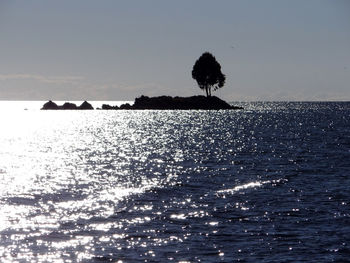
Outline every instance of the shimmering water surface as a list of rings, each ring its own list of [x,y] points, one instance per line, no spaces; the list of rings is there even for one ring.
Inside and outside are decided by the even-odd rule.
[[[70,111],[6,110],[9,104],[0,110],[0,262],[265,262],[347,262],[350,256],[350,103],[335,103],[245,103],[245,110],[235,111]]]

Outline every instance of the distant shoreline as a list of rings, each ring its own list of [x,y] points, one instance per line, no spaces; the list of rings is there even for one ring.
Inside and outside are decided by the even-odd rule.
[[[119,106],[106,104],[103,104],[101,108],[95,108],[98,110],[233,110],[244,109],[241,107],[233,106],[215,96],[211,96],[207,97],[203,96],[180,97],[162,96],[154,97],[142,96],[135,99],[134,104],[126,103]],[[41,110],[95,110],[89,102],[85,101],[79,106],[73,103],[66,102],[62,105],[58,105],[54,102],[50,100],[44,104]]]

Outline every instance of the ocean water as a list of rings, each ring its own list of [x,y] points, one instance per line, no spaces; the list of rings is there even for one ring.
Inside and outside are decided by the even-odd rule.
[[[350,262],[350,102],[321,102],[235,103],[246,108],[236,111],[38,111],[43,102],[0,102],[0,262],[7,262]]]

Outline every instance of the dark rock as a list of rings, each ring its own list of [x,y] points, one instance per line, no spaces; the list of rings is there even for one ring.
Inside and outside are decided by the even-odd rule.
[[[92,110],[94,109],[91,104],[86,101],[84,101],[78,108],[77,105],[73,103],[67,102],[60,106],[50,100],[46,103],[45,103],[41,109],[42,110]]]
[[[132,106],[128,103],[124,104],[123,103],[120,107],[120,109],[124,110],[128,110],[133,109],[133,106]]]
[[[124,104],[119,107],[106,104],[101,105],[103,110],[119,110],[117,109],[126,110],[207,110],[244,109],[242,108],[233,106],[215,96],[206,97],[204,96],[180,97],[161,96],[157,97],[152,97],[142,96],[135,99],[133,106],[128,103]],[[50,101],[44,104],[42,110],[49,110],[47,109],[57,110],[61,109],[62,110],[93,110],[92,105],[85,100],[78,108],[75,104],[67,102],[63,105],[59,106],[50,100]]]
[[[86,101],[84,101],[78,108],[81,110],[92,110],[94,109],[91,104]]]
[[[231,105],[215,96],[209,97],[202,96],[182,97],[174,97],[166,96],[152,97],[142,96],[135,99],[133,106],[128,103],[122,105],[118,108],[117,106],[111,106],[107,104],[102,104],[102,109],[107,110],[115,110],[119,109],[124,110],[209,110],[232,109],[243,109],[240,107],[231,106]]]
[[[61,106],[59,106],[59,109],[68,110],[75,110],[79,108],[77,107],[76,104],[68,102],[66,102]]]
[[[120,108],[117,106],[112,106],[108,104],[103,104],[102,107],[103,110],[116,110]]]
[[[49,101],[45,103],[41,109],[42,110],[57,110],[59,108],[58,105],[50,100]]]
[[[235,107],[222,100],[215,96],[207,97],[203,96],[181,97],[172,97],[168,96],[152,97],[142,96],[135,99],[135,104],[131,107],[134,109],[143,109],[166,110],[209,110],[232,109],[243,109],[240,107]]]

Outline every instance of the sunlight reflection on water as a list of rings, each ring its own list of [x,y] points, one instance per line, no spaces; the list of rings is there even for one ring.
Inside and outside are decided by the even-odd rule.
[[[3,180],[1,186],[2,205],[0,209],[1,229],[15,233],[20,232],[29,234],[20,234],[17,240],[25,239],[32,235],[49,236],[73,234],[77,229],[62,231],[62,224],[77,224],[80,220],[85,222],[93,218],[108,218],[114,214],[116,204],[124,198],[160,187],[165,183],[169,185],[176,176],[174,163],[182,158],[178,149],[171,161],[165,165],[162,156],[166,150],[165,145],[154,141],[157,130],[144,130],[142,122],[153,127],[152,112],[139,113],[130,118],[131,113],[125,114],[98,112],[17,112],[3,120],[4,125],[1,131],[1,168]],[[87,238],[83,241],[75,238],[59,242],[40,240],[40,244],[57,249],[75,245],[86,246]],[[92,231],[107,231],[113,227],[121,227],[116,224],[106,224],[102,222],[84,225]],[[132,224],[139,224],[150,220],[150,217],[135,217],[125,223]],[[55,257],[52,253],[50,260],[59,259],[61,251]],[[8,257],[10,252],[5,250],[2,255]],[[82,254],[77,258],[86,258]],[[46,256],[42,260],[49,260]],[[23,251],[26,256],[31,257]]]

